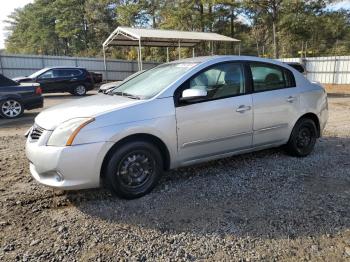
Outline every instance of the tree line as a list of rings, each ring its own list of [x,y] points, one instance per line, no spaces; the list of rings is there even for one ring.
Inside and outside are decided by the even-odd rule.
[[[241,40],[240,54],[279,58],[283,57],[337,55],[345,55],[350,53],[350,12],[345,10],[332,11],[331,4],[337,1],[323,0],[209,0],[179,0],[175,1],[165,0],[35,0],[34,2],[14,11],[7,19],[7,29],[9,33],[5,43],[7,53],[17,53],[51,55],[84,56],[102,56],[102,43],[117,26],[125,26],[210,32],[215,32]],[[117,47],[109,50],[109,55],[115,58],[135,59],[138,51],[133,47]],[[143,51],[146,60],[153,60],[164,61],[166,56],[164,48],[145,47]],[[215,54],[232,54],[237,53],[237,45],[217,44],[215,48]],[[196,47],[196,55],[208,54],[208,46],[204,43]],[[183,56],[190,56],[193,51],[182,48]],[[177,50],[171,49],[171,55],[175,58]]]

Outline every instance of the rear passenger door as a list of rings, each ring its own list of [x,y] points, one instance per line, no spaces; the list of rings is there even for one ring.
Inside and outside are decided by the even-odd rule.
[[[73,87],[77,85],[77,84],[81,82],[81,78],[83,73],[82,70],[78,69],[66,69],[65,72],[65,76],[69,81],[70,85]]]
[[[299,105],[299,96],[294,77],[292,72],[285,68],[273,64],[256,62],[251,62],[250,64],[253,86],[253,106],[254,110],[253,115],[253,146],[255,147],[278,143],[285,143],[289,138],[291,128],[290,123],[298,117]]]
[[[78,80],[79,82],[78,77],[81,73],[81,71],[77,69],[71,69],[67,68],[69,69],[56,69],[56,74],[57,91],[63,91],[61,92],[67,91],[71,91],[73,87],[76,87]]]
[[[67,69],[54,69],[55,81],[55,91],[58,92],[63,92],[68,90],[70,85],[69,80]]]

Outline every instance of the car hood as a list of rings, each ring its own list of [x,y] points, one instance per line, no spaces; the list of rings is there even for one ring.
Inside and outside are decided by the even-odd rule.
[[[41,127],[47,130],[53,130],[60,124],[70,119],[82,117],[95,117],[100,114],[114,110],[120,109],[132,106],[143,102],[143,100],[137,100],[115,95],[113,96],[109,95],[99,94],[100,95],[95,95],[85,98],[83,98],[58,105],[45,110],[38,115],[35,119],[35,123]]]
[[[124,81],[115,81],[117,82],[112,82],[104,84],[100,86],[100,90],[106,90],[117,86]]]

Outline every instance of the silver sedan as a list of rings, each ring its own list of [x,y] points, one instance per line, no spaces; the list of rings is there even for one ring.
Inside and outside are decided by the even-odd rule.
[[[289,154],[299,157],[304,157],[311,153],[317,140],[321,135],[328,117],[327,95],[322,86],[310,82],[300,73],[286,64],[271,60],[252,57],[236,56],[213,56],[181,60],[163,64],[132,78],[104,94],[100,94],[47,109],[38,115],[33,126],[27,133],[26,153],[30,163],[31,174],[37,181],[47,186],[64,189],[79,189],[97,187],[103,184],[120,196],[126,198],[137,198],[151,191],[164,171],[175,168],[238,154],[284,145]]]

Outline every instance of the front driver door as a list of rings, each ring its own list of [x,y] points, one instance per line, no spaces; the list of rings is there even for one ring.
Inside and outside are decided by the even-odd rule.
[[[56,87],[56,77],[55,73],[53,69],[49,69],[49,70],[45,72],[39,76],[38,77],[36,81],[37,82],[39,83],[41,87],[44,92],[54,92]]]
[[[199,73],[187,81],[179,88],[175,94],[178,143],[178,151],[181,162],[189,162],[199,159],[209,157],[215,155],[220,155],[238,150],[246,149],[252,147],[252,97],[247,92],[245,81],[245,68],[243,64],[231,62],[215,65]],[[209,95],[200,101],[192,102],[181,102],[179,98],[184,90],[189,88],[194,89],[203,89],[207,91]]]

